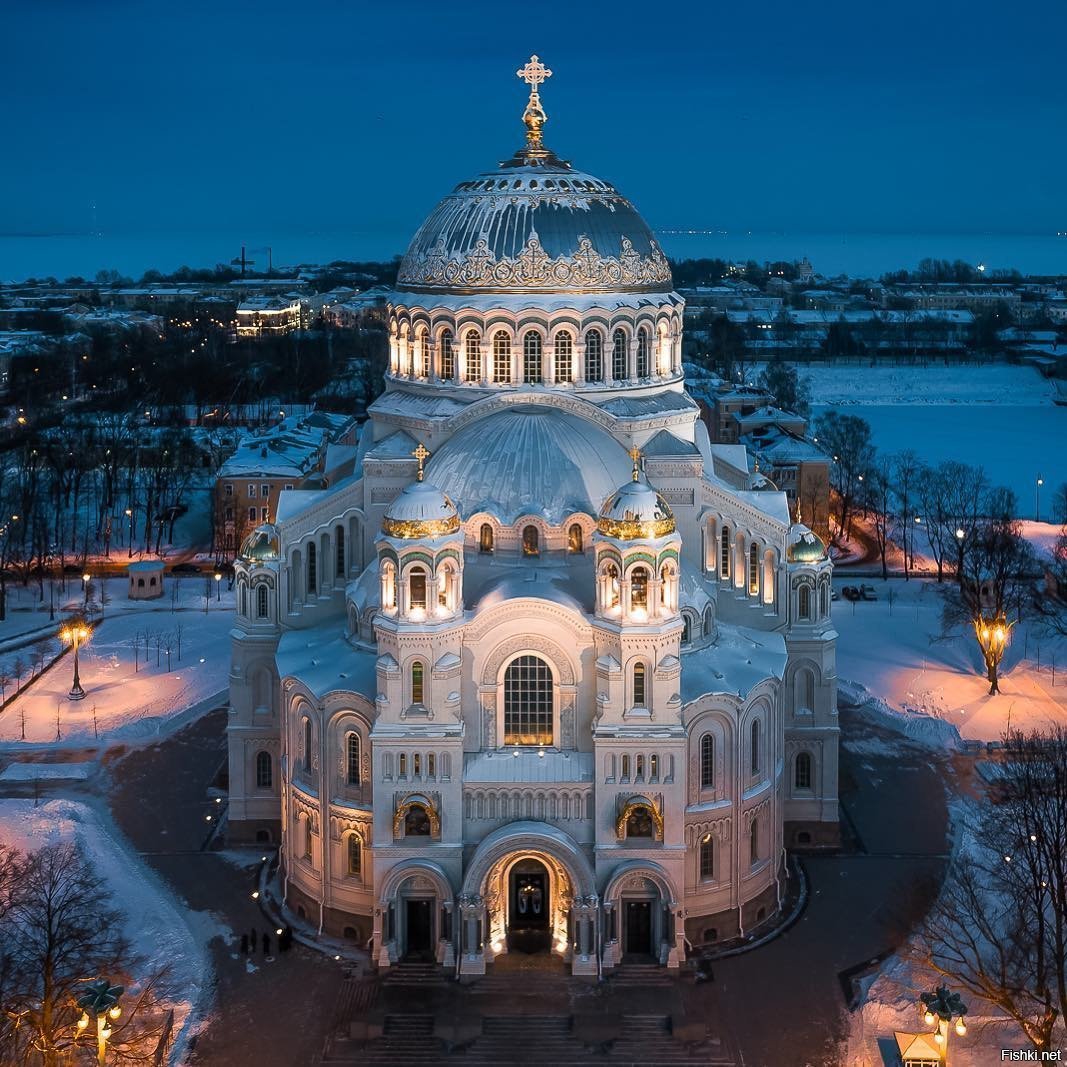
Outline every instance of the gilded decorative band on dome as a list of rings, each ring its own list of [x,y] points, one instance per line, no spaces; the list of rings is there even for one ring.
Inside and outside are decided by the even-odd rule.
[[[656,520],[635,520],[600,517],[597,523],[598,533],[619,540],[655,539],[675,533],[676,528],[675,519],[672,515]]]
[[[415,539],[440,536],[456,532],[460,527],[460,519],[457,513],[446,518],[427,520],[405,520],[384,518],[382,524],[382,532],[388,536],[403,539]]]
[[[542,246],[538,234],[532,233],[516,257],[497,257],[485,238],[479,238],[472,249],[464,255],[449,255],[443,240],[439,240],[425,255],[407,254],[401,264],[397,281],[400,287],[440,286],[483,289],[516,288],[536,290],[571,289],[612,290],[619,287],[668,287],[673,285],[669,262],[655,243],[646,257],[636,250],[630,237],[621,236],[619,257],[602,255],[587,236],[579,237],[577,250],[571,255],[550,256]]]

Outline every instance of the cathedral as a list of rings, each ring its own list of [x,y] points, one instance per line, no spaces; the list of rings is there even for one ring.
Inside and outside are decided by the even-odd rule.
[[[748,935],[771,922],[788,894],[786,848],[831,845],[838,839],[838,727],[829,559],[820,538],[791,520],[785,496],[746,464],[742,448],[712,444],[682,375],[683,306],[659,243],[633,206],[607,181],[575,169],[546,147],[540,86],[550,73],[535,56],[517,73],[529,86],[524,147],[494,168],[459,183],[430,214],[406,250],[388,312],[390,354],[384,393],[371,405],[352,475],[323,489],[284,492],[275,522],[251,533],[237,559],[228,734],[231,841],[278,843],[286,906],[317,930],[366,946],[381,969],[409,958],[434,960],[460,976],[484,974],[500,954],[522,950],[554,954],[575,974],[597,975],[633,958],[676,969],[695,947]]]

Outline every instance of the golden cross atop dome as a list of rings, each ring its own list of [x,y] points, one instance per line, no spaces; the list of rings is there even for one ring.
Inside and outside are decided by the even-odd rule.
[[[628,452],[633,462],[633,468],[632,477],[635,482],[640,479],[640,461],[642,453],[635,445]]]
[[[424,478],[424,462],[432,453],[420,442],[412,454],[418,460],[418,466],[417,481],[422,482]]]
[[[546,155],[543,145],[542,129],[548,117],[541,104],[537,87],[552,75],[552,71],[545,67],[535,53],[525,65],[516,72],[517,76],[530,86],[530,97],[523,115],[523,120],[527,130],[527,152],[539,157]]]

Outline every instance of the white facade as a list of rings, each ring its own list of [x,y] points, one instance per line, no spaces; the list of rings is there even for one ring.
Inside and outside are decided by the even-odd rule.
[[[573,170],[541,146],[537,113],[527,109],[528,146],[496,171],[464,183],[435,210],[412,243],[390,308],[391,358],[385,392],[372,407],[353,477],[326,490],[283,493],[276,525],[253,534],[238,560],[229,735],[231,827],[249,840],[280,840],[288,905],[322,928],[368,943],[383,968],[416,953],[476,975],[517,941],[560,954],[578,974],[614,967],[626,952],[677,967],[692,944],[744,933],[773,914],[784,894],[784,846],[837,840],[837,730],[829,563],[818,538],[791,523],[783,494],[731,488],[721,480],[696,405],[685,390],[681,364],[682,307],[655,239],[630,204],[605,182]],[[423,481],[416,449],[430,455]]]

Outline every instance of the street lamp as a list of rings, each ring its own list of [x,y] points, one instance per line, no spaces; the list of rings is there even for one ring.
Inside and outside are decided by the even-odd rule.
[[[1036,481],[1035,494],[1036,494],[1035,515],[1035,520],[1040,523],[1040,490],[1043,485],[1043,478],[1038,477]]]
[[[216,584],[217,596],[217,602],[221,601],[221,584],[222,575],[218,572],[214,572],[214,580]]]
[[[71,700],[82,700],[86,694],[80,683],[79,666],[79,647],[88,640],[92,632],[89,625],[79,620],[69,623],[60,630],[59,635],[60,639],[72,646],[74,655],[74,662],[73,685],[67,697]]]
[[[132,558],[133,550],[134,528],[134,520],[132,508],[125,508],[125,514],[129,521],[129,533],[128,558]]]
[[[88,573],[84,573],[82,576],[83,583],[84,601],[85,608],[88,606],[89,588],[89,584],[92,576]]]
[[[944,986],[939,986],[935,991],[922,993],[920,997],[923,1013],[923,1020],[928,1027],[936,1024],[934,1039],[939,1048],[941,1062],[947,1062],[947,1046],[950,1025],[955,1021],[954,1029],[957,1035],[963,1037],[967,1032],[965,1017],[967,1007],[958,994],[951,992]]]
[[[122,1009],[118,1002],[124,991],[124,987],[111,985],[107,979],[100,979],[87,984],[86,991],[77,999],[77,1004],[82,1010],[82,1014],[77,1023],[79,1034],[85,1031],[91,1020],[95,1018],[97,1026],[97,1057],[98,1067],[104,1067],[106,1060],[106,1052],[107,1042],[112,1032],[111,1021],[116,1020],[122,1015]]]
[[[973,621],[977,639],[982,651],[990,684],[989,695],[999,694],[999,687],[997,669],[1002,659],[1008,643],[1013,623],[1009,623],[1003,613],[991,619],[980,615]]]

